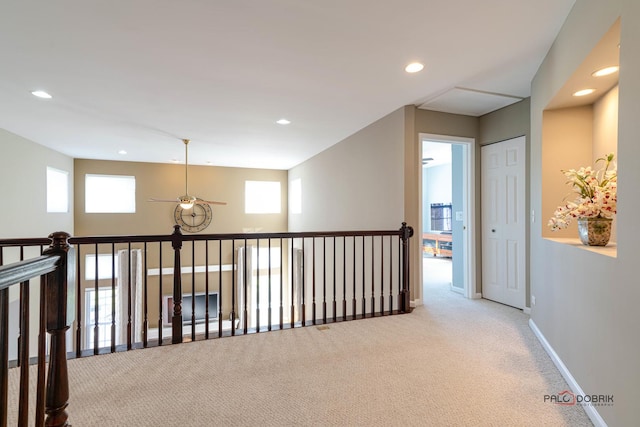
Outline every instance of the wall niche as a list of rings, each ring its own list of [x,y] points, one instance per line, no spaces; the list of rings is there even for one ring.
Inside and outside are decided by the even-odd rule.
[[[618,76],[620,41],[620,19],[618,19],[596,45],[548,104],[543,112],[542,139],[542,237],[568,244],[581,246],[575,221],[566,229],[552,232],[546,224],[556,208],[567,200],[573,200],[574,196],[561,170],[566,169],[576,169],[583,166],[595,166],[595,160],[611,152],[617,155],[618,127]],[[615,257],[616,228],[614,219],[611,239],[609,245],[603,249],[583,247]],[[599,76],[597,71],[608,69],[613,72]],[[577,96],[579,92],[587,89],[592,90],[585,95]]]

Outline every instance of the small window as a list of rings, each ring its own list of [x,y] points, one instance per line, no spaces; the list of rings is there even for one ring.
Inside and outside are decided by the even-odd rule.
[[[47,188],[47,212],[52,213],[65,213],[69,212],[69,172],[56,169],[51,167],[47,167],[47,180],[46,184]]]
[[[293,214],[302,214],[302,194],[301,179],[299,178],[294,180],[290,184],[290,212]]]
[[[85,177],[85,213],[135,213],[135,176],[95,175],[87,174]]]
[[[280,182],[262,181],[245,181],[245,213],[250,214],[264,214],[281,213],[281,186]]]
[[[104,254],[98,254],[97,261],[97,266],[96,265],[96,254],[87,254],[85,257],[85,280],[94,280],[110,279],[113,277],[118,278],[118,255]],[[115,275],[111,274],[115,268]],[[96,273],[96,267],[97,267],[97,274]]]

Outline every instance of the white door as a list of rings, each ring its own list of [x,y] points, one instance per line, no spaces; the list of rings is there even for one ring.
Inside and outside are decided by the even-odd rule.
[[[482,293],[485,298],[522,309],[525,305],[525,257],[526,253],[525,192],[525,136],[481,147],[482,185],[481,189],[482,211]]]

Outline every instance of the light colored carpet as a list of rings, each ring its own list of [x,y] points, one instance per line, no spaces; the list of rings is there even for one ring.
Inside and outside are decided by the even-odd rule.
[[[427,284],[426,304],[410,314],[333,324],[324,330],[312,327],[191,343],[69,361],[71,396],[69,408],[70,420],[74,427],[91,426],[513,426],[587,426],[591,424],[581,407],[564,407],[544,402],[544,395],[556,393],[569,388],[527,326],[528,317],[518,310],[484,300],[468,300],[437,283]],[[18,376],[15,370],[12,380],[12,389]]]

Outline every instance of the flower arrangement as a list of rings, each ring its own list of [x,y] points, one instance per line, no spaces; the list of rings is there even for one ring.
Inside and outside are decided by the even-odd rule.
[[[547,225],[554,231],[566,228],[573,219],[584,218],[606,218],[611,219],[617,212],[617,168],[614,162],[614,153],[609,154],[596,160],[596,165],[600,162],[604,162],[602,169],[594,170],[589,166],[578,169],[561,170],[568,179],[567,184],[569,184],[577,195],[575,199],[557,208]]]

